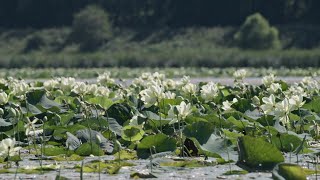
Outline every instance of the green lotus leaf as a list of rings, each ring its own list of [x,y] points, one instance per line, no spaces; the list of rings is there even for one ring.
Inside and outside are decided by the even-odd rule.
[[[89,142],[90,143],[85,143],[80,146],[75,152],[77,154],[81,156],[88,156],[92,154],[92,155],[99,156],[104,155],[104,153],[101,149],[96,143],[92,142],[91,143]]]
[[[280,151],[278,150],[276,146],[267,142],[262,138],[258,137],[244,136],[239,138],[238,142],[239,152],[239,156],[238,163],[239,165],[243,165],[248,168],[252,170],[267,169],[272,169],[276,164],[284,161],[284,158]]]
[[[122,139],[123,139],[127,141],[137,141],[141,140],[145,132],[138,126],[134,126],[128,125],[129,126],[125,126],[122,130],[122,134],[121,132]]]
[[[176,140],[164,134],[160,133],[159,134],[153,135],[148,136],[142,139],[140,143],[138,144],[137,149],[137,154],[139,158],[143,158],[144,159],[148,158],[151,154],[151,152],[154,154],[167,151],[174,151],[176,148]]]
[[[112,100],[107,97],[103,96],[104,97],[96,97],[88,99],[87,102],[91,103],[92,104],[98,105],[105,109],[106,110],[107,110],[115,103]]]
[[[272,172],[272,175],[273,179],[278,180],[306,180],[306,174],[303,168],[296,164],[285,163],[281,163],[277,165],[276,165]]]
[[[49,110],[53,112],[60,112],[62,109],[60,104],[50,99],[46,96],[46,91],[43,89],[36,89],[31,91],[26,94],[27,100],[28,103],[34,106],[35,106],[43,112]]]
[[[320,96],[316,96],[314,97],[313,97],[311,101],[303,105],[303,108],[317,113],[320,113],[320,102],[319,104],[320,100]]]

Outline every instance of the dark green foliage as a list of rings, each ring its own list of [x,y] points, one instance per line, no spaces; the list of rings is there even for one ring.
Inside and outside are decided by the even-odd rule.
[[[27,39],[26,48],[25,46],[24,52],[29,52],[33,50],[38,50],[43,46],[45,45],[45,42],[43,38],[37,34],[36,34],[32,36]]]
[[[260,12],[266,16],[268,20],[274,24],[297,23],[303,22],[308,23],[319,24],[319,15],[318,11],[320,4],[319,0],[270,0],[266,1],[248,0],[226,0],[222,1],[202,0],[201,1],[193,0],[184,1],[178,0],[146,0],[142,1],[138,0],[89,0],[69,0],[65,1],[61,0],[48,0],[44,1],[38,0],[7,0],[0,3],[0,27],[16,27],[20,28],[29,27],[38,28],[67,26],[72,24],[72,18],[75,13],[86,6],[92,4],[98,4],[111,14],[110,16],[117,26],[126,27],[146,28],[154,26],[160,27],[165,26],[175,27],[196,26],[236,25],[241,23],[246,16],[255,12]]]
[[[248,16],[246,20],[234,37],[236,42],[238,43],[240,47],[247,49],[278,49],[280,46],[279,34],[278,30],[274,27],[271,27],[266,19],[259,13],[255,13],[254,15]]]
[[[91,51],[95,50],[105,42],[111,35],[111,26],[109,21],[108,14],[101,8],[97,6],[91,5],[83,9],[79,13],[75,14],[72,27],[71,39],[75,42],[80,44],[80,49],[83,51]]]

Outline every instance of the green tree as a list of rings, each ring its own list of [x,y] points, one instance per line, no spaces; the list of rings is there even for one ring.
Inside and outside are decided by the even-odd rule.
[[[91,51],[95,50],[105,42],[111,37],[111,24],[109,20],[108,15],[103,9],[95,5],[91,5],[86,7],[82,10],[79,13],[75,14],[72,27],[71,37],[72,41],[80,44],[80,50],[85,51]]]
[[[274,27],[270,26],[268,21],[259,13],[254,14],[247,17],[244,23],[240,28],[239,30],[234,36],[235,41],[238,43],[241,48],[248,49],[275,49],[280,48],[281,44],[279,39],[278,30]]]

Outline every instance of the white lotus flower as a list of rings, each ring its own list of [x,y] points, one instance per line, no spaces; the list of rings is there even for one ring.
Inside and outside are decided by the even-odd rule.
[[[275,114],[275,118],[280,120],[283,124],[285,124],[289,123],[289,115],[292,109],[292,105],[290,104],[288,99],[286,97],[283,101],[276,104],[276,108],[274,114]]]
[[[0,78],[0,84],[7,84],[7,80],[3,78]]]
[[[27,118],[27,122],[28,121],[24,126],[25,130],[26,128],[25,132],[26,136],[32,136],[36,135],[41,134],[43,133],[43,129],[36,129],[36,124],[39,120],[40,119],[36,118],[32,121],[31,122],[29,118]]]
[[[170,79],[165,79],[163,82],[164,87],[167,89],[175,89],[176,87],[176,82],[174,80]]]
[[[187,104],[183,101],[180,103],[181,104],[176,106],[178,113],[179,118],[184,119],[189,115],[192,113],[191,104],[189,103]]]
[[[303,101],[303,96],[299,95],[295,95],[293,96],[289,99],[289,103],[293,106],[293,108],[297,109],[302,107],[305,103],[305,101]]]
[[[6,104],[8,102],[8,98],[9,98],[7,94],[4,92],[0,92],[0,105]]]
[[[306,95],[307,97],[307,94],[303,88],[301,87],[296,83],[294,84],[288,88],[288,90],[283,93],[287,96],[296,95],[300,95],[305,97]]]
[[[268,89],[267,87],[267,91],[272,94],[274,94],[278,92],[278,90],[281,90],[281,85],[278,83],[272,83]]]
[[[176,83],[177,87],[182,87],[190,83],[190,77],[188,76],[183,76],[183,78],[179,81]]]
[[[252,98],[252,102],[254,106],[260,106],[260,101],[259,97],[255,96]]]
[[[15,145],[15,139],[7,138],[5,139],[3,139],[0,143],[0,156],[5,157],[9,156],[13,156],[17,154],[17,152],[22,148],[20,147],[14,147]]]
[[[211,82],[209,82],[209,83],[203,86],[202,86],[200,91],[201,93],[201,97],[207,102],[212,100],[216,97],[218,96],[219,89],[217,85],[215,83]]]
[[[154,79],[160,80],[161,80],[161,81],[165,79],[165,74],[157,72],[153,73],[151,77],[153,78],[151,79],[153,79],[156,80]]]
[[[88,91],[87,84],[86,84],[83,82],[76,82],[74,85],[72,90],[71,91],[77,94],[82,95],[86,94]]]
[[[153,75],[149,72],[144,72],[146,73],[142,73],[140,77],[142,78],[140,79],[147,80]]]
[[[176,98],[176,94],[172,92],[168,91],[164,93],[164,98],[167,99],[175,99]]]
[[[275,97],[272,93],[269,97],[263,97],[262,100],[264,104],[260,106],[262,107],[261,108],[264,112],[266,114],[272,115],[275,110],[276,106]]]
[[[108,84],[112,84],[116,81],[114,79],[109,76],[111,75],[110,72],[106,72],[98,76],[97,81],[99,84],[103,84],[104,85]]]
[[[269,74],[271,75],[265,76],[262,78],[262,83],[267,87],[269,87],[273,82],[274,84],[275,78],[274,74]]]
[[[163,88],[157,85],[153,85],[146,89],[141,91],[139,94],[141,95],[141,99],[144,103],[146,108],[153,106],[151,105],[157,104],[158,101],[164,97]]]
[[[54,89],[58,87],[59,83],[59,81],[55,79],[50,79],[52,80],[48,80],[43,83],[44,88],[49,91]]]
[[[319,86],[320,86],[318,82],[319,81],[317,81],[313,79],[311,78],[313,77],[305,77],[304,79],[303,77],[302,83],[303,87],[307,90],[309,94],[311,94],[315,92],[318,92],[319,90]]]
[[[70,77],[67,78],[63,77],[62,78],[58,78],[59,83],[60,81],[60,86],[61,90],[66,91],[70,91],[73,87],[75,83],[76,82],[74,78]]]
[[[233,108],[231,106],[235,103],[239,101],[235,98],[234,97],[232,102],[231,100],[231,102],[227,100],[222,103],[223,106],[222,107],[223,110],[226,111],[230,110]]]
[[[190,83],[186,84],[186,85],[182,87],[182,90],[184,93],[189,95],[192,94],[192,95],[196,93],[197,89],[197,85]]]
[[[15,82],[10,85],[11,88],[10,89],[12,90],[12,94],[16,96],[21,96],[26,94],[29,89],[29,85],[23,81],[19,81],[21,82]]]
[[[110,93],[110,92],[109,88],[103,86],[99,86],[101,87],[98,87],[95,93],[96,96],[105,96],[109,97]]]
[[[233,77],[237,80],[242,80],[246,77],[247,73],[248,72],[244,69],[240,69],[238,70],[233,73]]]

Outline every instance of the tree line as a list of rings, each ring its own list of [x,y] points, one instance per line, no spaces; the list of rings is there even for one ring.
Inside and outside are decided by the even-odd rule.
[[[118,0],[3,0],[0,4],[0,27],[5,28],[25,28],[27,27],[36,28],[59,27],[72,25],[73,17],[75,14],[88,5],[93,4],[100,6],[108,13],[113,25],[117,27],[140,28],[163,27],[161,26],[174,27],[207,26],[237,26],[241,24],[248,15],[259,12],[273,24],[294,24],[298,23],[309,24],[320,24],[320,0],[222,0],[218,1],[210,0]]]

